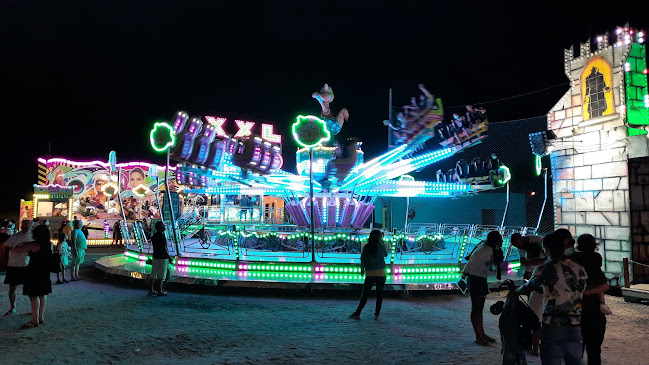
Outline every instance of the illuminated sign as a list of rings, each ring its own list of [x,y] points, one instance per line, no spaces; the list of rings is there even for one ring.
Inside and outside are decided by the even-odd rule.
[[[234,136],[236,138],[247,137],[249,136],[253,133],[251,132],[252,128],[255,124],[254,122],[251,122],[239,120],[235,120],[235,122],[239,129],[237,132]]]
[[[301,147],[310,148],[316,147],[331,140],[331,134],[328,129],[325,122],[320,118],[313,116],[305,116],[299,115],[296,122],[292,126],[292,131],[294,139]]]
[[[205,118],[208,122],[210,124],[214,127],[216,135],[223,137],[228,137],[223,128],[223,124],[225,123],[227,119],[226,118],[209,116],[205,116]]]
[[[169,124],[165,123],[156,122],[153,128],[150,132],[150,142],[153,149],[158,152],[165,152],[171,147],[175,145],[176,139],[173,128]]]
[[[235,138],[241,138],[250,137],[253,133],[256,122],[240,120],[236,120],[234,121],[238,128],[237,132],[232,136]],[[211,116],[204,116],[208,123],[214,127],[217,136],[224,137],[229,137],[225,131],[224,126],[228,118]],[[262,124],[262,130],[261,135],[263,140],[273,143],[280,144],[282,143],[282,136],[273,132],[274,126],[270,124]]]
[[[103,193],[109,197],[112,197],[118,193],[118,187],[116,183],[112,182],[107,182],[109,183],[104,184],[101,189]]]
[[[141,198],[145,196],[148,193],[152,191],[149,188],[143,184],[141,184],[136,187],[137,188],[132,189],[132,192],[137,196]]]

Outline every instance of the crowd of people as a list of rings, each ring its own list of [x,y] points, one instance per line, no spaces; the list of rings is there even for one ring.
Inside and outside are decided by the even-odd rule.
[[[578,237],[576,244],[569,230],[561,228],[544,237],[526,236],[516,233],[511,236],[511,245],[520,251],[521,271],[526,282],[514,292],[528,297],[527,304],[533,312],[538,330],[533,330],[530,354],[540,356],[542,364],[551,365],[564,363],[568,365],[583,364],[583,354],[587,353],[588,365],[601,364],[601,349],[606,327],[606,315],[613,314],[605,302],[604,292],[609,288],[608,281],[602,270],[602,257],[597,251],[598,244],[594,236],[586,233]],[[504,257],[502,250],[503,236],[497,231],[493,231],[465,257],[468,261],[461,277],[466,280],[471,301],[470,319],[475,335],[475,343],[482,346],[489,346],[497,340],[486,334],[483,322],[484,305],[489,291],[487,281],[490,271],[496,271],[497,280],[501,280],[500,265]],[[361,273],[366,275],[359,305],[349,318],[360,319],[370,291],[376,285],[376,299],[375,320],[379,319],[382,306],[382,294],[386,279],[386,266],[387,248],[382,241],[382,233],[378,230],[373,230],[362,250],[361,257]],[[503,351],[503,364],[514,364],[525,363],[524,352],[512,354]]]
[[[601,270],[602,258],[597,251],[597,240],[591,234],[582,234],[577,241],[577,251],[575,251],[575,241],[568,230],[562,228],[541,238],[536,236],[526,237],[516,233],[511,236],[511,244],[519,250],[521,257],[522,273],[527,282],[517,289],[516,293],[528,296],[527,304],[537,317],[540,330],[533,333],[530,353],[540,357],[543,364],[582,364],[584,351],[588,356],[588,364],[601,364],[601,346],[603,342],[606,325],[606,315],[613,314],[605,302],[604,292],[609,289],[608,280]],[[486,241],[471,254],[462,276],[468,278],[468,286],[472,304],[471,320],[475,333],[477,345],[487,346],[495,340],[485,334],[482,322],[482,313],[488,290],[486,278],[491,267],[497,265],[502,237],[496,231],[489,233]],[[518,364],[521,359],[515,356],[504,363]]]
[[[54,246],[51,241],[52,237],[48,220],[22,220],[18,232],[13,222],[3,222],[0,239],[7,254],[1,256],[7,258],[6,267],[6,273],[4,283],[9,285],[9,299],[10,309],[3,315],[8,316],[16,313],[16,293],[19,285],[23,285],[23,295],[28,296],[31,304],[31,320],[22,326],[26,328],[33,328],[44,323],[44,317],[48,294],[52,293],[52,283],[49,275],[54,271],[57,276],[57,284],[63,284],[72,281],[84,280],[79,276],[79,266],[84,262],[88,231],[83,229],[83,222],[76,219],[72,222],[64,221],[57,233],[58,243]],[[70,271],[70,280],[66,279],[65,270]]]
[[[598,242],[591,234],[583,234],[575,241],[567,229],[558,229],[545,237],[525,236],[515,232],[511,237],[511,245],[519,250],[522,276],[527,282],[516,290],[516,294],[527,295],[527,304],[535,316],[540,330],[534,331],[529,353],[540,357],[543,364],[582,364],[584,351],[588,356],[588,364],[600,364],[602,344],[606,327],[606,315],[613,314],[605,301],[604,292],[609,289],[608,281],[601,268],[603,259],[597,252]],[[32,319],[23,326],[29,329],[43,324],[48,294],[52,293],[51,272],[57,272],[57,284],[68,283],[64,272],[69,269],[71,281],[83,280],[79,275],[79,265],[83,263],[87,246],[87,235],[82,231],[83,223],[76,219],[59,228],[57,246],[52,246],[50,230],[47,221],[22,220],[18,232],[12,222],[2,222],[0,233],[1,242],[9,251],[5,281],[9,286],[9,299],[10,307],[5,316],[16,314],[16,292],[18,285],[23,285],[23,294],[30,298]],[[486,281],[490,271],[496,271],[497,279],[501,280],[500,265],[504,258],[502,250],[503,236],[497,231],[493,231],[467,255],[462,277],[466,278],[471,304],[470,320],[475,334],[475,344],[488,347],[497,340],[486,333],[483,323],[483,312],[489,289]],[[361,273],[366,276],[359,305],[349,318],[360,319],[369,293],[376,285],[376,304],[374,319],[379,320],[382,304],[382,294],[386,279],[386,258],[389,253],[380,230],[372,230],[361,254]],[[152,269],[148,285],[149,295],[166,296],[165,286],[169,279],[173,259],[168,253],[164,222],[157,222],[151,239],[153,250]],[[53,252],[57,254],[59,270],[52,269]],[[504,363],[519,363],[520,358],[511,358]]]

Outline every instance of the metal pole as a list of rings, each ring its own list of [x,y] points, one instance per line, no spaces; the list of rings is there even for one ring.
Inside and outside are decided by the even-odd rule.
[[[506,204],[502,220],[500,227],[500,230],[502,230],[504,226],[505,220],[507,214],[509,203],[510,193],[509,182],[507,182],[506,187],[507,185],[506,200]]]
[[[544,210],[546,203],[548,195],[547,180],[547,168],[545,168],[544,171],[544,199],[542,207],[537,223],[534,233],[535,234],[537,234],[539,229]]]
[[[314,208],[313,185],[313,148],[310,148],[309,173],[309,188],[310,210],[310,226],[311,240],[312,258],[312,262],[315,262],[315,225],[314,218],[315,220],[314,212]]]
[[[404,232],[407,230],[408,215],[409,211],[409,197],[406,197],[407,201],[406,202],[406,213],[405,217]]]
[[[389,91],[389,114],[388,119],[391,124],[392,120],[392,88],[390,88]],[[387,130],[388,134],[388,150],[392,145],[392,136],[393,134],[391,128],[388,126]]]
[[[124,224],[127,224],[127,221],[125,213],[123,207],[123,202],[121,198],[121,167],[119,167],[118,170],[118,179],[117,183],[118,187],[118,197],[119,201],[118,201],[122,215],[123,221],[124,219]]]
[[[175,218],[171,201],[171,196],[168,182],[168,178],[170,165],[170,150],[168,147],[166,157],[165,179],[164,184],[165,182],[165,189],[167,198],[169,205],[169,209],[171,220],[171,225],[174,245],[176,250],[176,253],[180,258],[181,254],[179,248],[179,244],[177,238],[175,223]]]
[[[156,200],[158,208],[158,213],[160,214],[160,218],[162,221],[162,205],[160,204],[159,193],[159,177],[160,176],[156,175],[156,193],[155,191]],[[156,168],[156,172],[157,174],[157,170]]]

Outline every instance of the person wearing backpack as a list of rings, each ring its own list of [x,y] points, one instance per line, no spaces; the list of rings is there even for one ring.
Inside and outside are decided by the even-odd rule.
[[[32,234],[34,241],[12,248],[11,252],[15,254],[25,253],[29,255],[29,260],[25,282],[23,286],[23,295],[29,296],[31,304],[31,321],[22,326],[24,328],[32,328],[44,323],[44,314],[47,301],[47,295],[51,293],[52,289],[50,277],[50,264],[52,257],[52,248],[50,231],[46,225],[39,225],[33,229]]]
[[[471,300],[471,321],[475,334],[475,343],[482,346],[487,346],[491,343],[497,340],[485,334],[483,323],[483,313],[485,301],[489,291],[487,283],[487,278],[489,273],[494,265],[496,266],[498,279],[500,279],[500,263],[502,260],[502,235],[497,231],[491,231],[487,236],[487,240],[479,244],[469,256],[468,262],[464,268],[462,276],[468,278],[468,288]]]

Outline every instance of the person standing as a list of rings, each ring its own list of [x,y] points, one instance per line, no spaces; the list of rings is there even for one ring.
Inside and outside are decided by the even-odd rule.
[[[84,280],[79,277],[79,271],[80,265],[84,263],[85,259],[85,252],[87,248],[87,241],[86,236],[82,230],[83,224],[81,220],[75,220],[73,224],[73,229],[71,239],[72,243],[71,247],[72,251],[73,261],[71,267],[71,281]]]
[[[70,282],[65,278],[65,270],[69,267],[70,250],[69,246],[67,242],[68,236],[63,233],[60,233],[58,239],[58,243],[56,248],[56,252],[58,252],[60,256],[61,263],[60,264],[61,271],[56,273],[57,277],[56,284],[61,284]]]
[[[113,228],[113,240],[112,244],[118,246],[122,246],[122,233],[119,219],[114,223]]]
[[[372,230],[369,236],[367,244],[363,247],[361,255],[361,275],[365,274],[365,279],[361,298],[358,306],[355,312],[350,315],[350,318],[356,319],[360,319],[361,312],[366,304],[368,295],[374,285],[376,285],[376,297],[375,320],[379,319],[382,303],[382,296],[383,290],[386,280],[386,268],[385,259],[387,256],[387,250],[382,240],[382,233],[378,230]]]
[[[597,365],[601,364],[601,348],[604,338],[607,320],[605,314],[611,314],[610,309],[606,306],[605,301],[604,292],[609,289],[608,280],[601,269],[602,261],[602,257],[596,251],[598,245],[594,236],[587,234],[582,234],[577,241],[577,245],[578,251],[573,254],[572,259],[584,267],[588,276],[587,283],[587,288],[584,292],[582,303],[581,329],[583,340],[582,352],[585,349],[588,356],[588,365]]]
[[[23,220],[21,223],[20,232],[16,233],[9,237],[5,243],[5,246],[10,249],[8,257],[7,270],[4,283],[9,285],[10,287],[8,295],[9,296],[10,308],[5,314],[5,316],[15,314],[16,312],[15,306],[16,294],[16,289],[18,285],[24,284],[27,274],[27,268],[29,261],[29,255],[25,252],[15,252],[10,250],[26,242],[32,241],[32,234],[30,231],[32,225],[32,221],[28,220]]]
[[[165,226],[162,221],[158,221],[155,225],[156,232],[152,235],[153,259],[150,278],[149,295],[165,296],[169,293],[163,290],[163,283],[167,276],[167,263],[173,264],[173,260],[169,254],[167,248],[167,240],[165,234]]]
[[[248,196],[244,195],[243,195],[240,200],[240,218],[241,220],[246,221],[247,219],[248,209],[250,202]]]
[[[34,241],[13,248],[11,252],[18,253],[27,253],[30,258],[26,277],[23,289],[23,295],[29,296],[31,304],[31,321],[25,324],[23,328],[32,328],[44,323],[44,314],[47,301],[47,295],[52,293],[49,267],[48,265],[51,259],[52,252],[51,233],[46,225],[41,225],[34,228],[32,233]]]
[[[497,231],[492,231],[487,235],[487,239],[476,248],[470,255],[469,260],[463,271],[462,277],[468,277],[468,288],[471,301],[471,314],[470,316],[476,339],[475,343],[482,346],[488,346],[490,342],[495,342],[495,339],[485,334],[483,322],[483,313],[486,297],[489,292],[487,278],[494,265],[499,265],[499,259],[502,255],[502,235]]]
[[[587,280],[585,268],[564,256],[565,244],[556,234],[549,234],[543,238],[543,245],[548,255],[550,260],[535,269],[530,280],[525,284],[517,289],[518,293],[528,294],[533,290],[543,290],[545,298],[545,304],[543,312],[540,353],[542,363],[546,365],[561,364],[563,359],[566,365],[573,365],[582,364],[582,338],[581,329],[582,299]]]
[[[65,223],[62,227],[62,233],[66,235],[68,238],[71,237],[72,232],[71,223],[71,222],[66,220],[66,221],[63,222]]]

